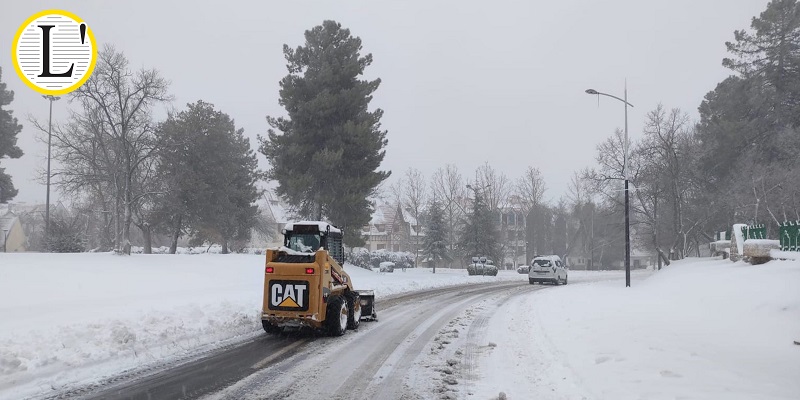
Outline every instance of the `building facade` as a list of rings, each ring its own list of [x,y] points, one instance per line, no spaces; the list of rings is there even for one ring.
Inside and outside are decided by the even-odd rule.
[[[527,243],[526,236],[526,219],[524,213],[518,207],[505,207],[500,210],[499,220],[500,234],[500,244],[503,257],[502,263],[497,263],[499,268],[515,268],[520,265],[525,265],[530,261],[526,259],[526,247]]]
[[[25,233],[19,217],[5,205],[0,205],[0,233],[0,251],[7,252],[23,252],[27,250],[27,241]]]

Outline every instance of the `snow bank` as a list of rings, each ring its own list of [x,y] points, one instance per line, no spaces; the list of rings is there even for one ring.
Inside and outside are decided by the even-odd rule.
[[[773,259],[794,260],[800,260],[800,252],[794,251],[783,251],[774,249],[770,251],[770,255]]]
[[[74,384],[96,381],[128,369],[155,364],[261,334],[260,317],[263,282],[264,256],[238,254],[166,255],[143,255],[121,256],[105,253],[64,254],[0,253],[0,399],[16,399],[31,394],[63,389]],[[435,275],[428,269],[410,269],[389,274],[381,274],[348,265],[347,269],[358,289],[375,289],[378,299],[404,292],[469,283],[527,279],[514,271],[502,271],[498,277],[469,277],[465,271],[438,268]]]
[[[581,398],[600,399],[656,399],[679,398],[706,399],[800,399],[800,347],[792,343],[800,338],[800,261],[773,261],[757,266],[727,261],[688,259],[676,262],[643,281],[634,281],[630,289],[615,282],[598,282],[535,292],[509,307],[511,329],[491,328],[489,334],[493,342],[513,342],[512,348],[499,347],[482,365],[481,371],[495,371],[503,364],[507,368],[500,372],[487,372],[483,378],[510,381],[508,368],[515,368],[513,375],[527,377],[512,387],[492,388],[506,391],[510,398],[563,399]],[[514,338],[521,335],[527,338],[524,342]]]
[[[734,224],[732,227],[732,237],[731,257],[733,261],[738,261],[743,254],[744,236],[742,230],[748,226],[745,224]],[[733,247],[734,243],[736,246],[735,250]]]
[[[760,239],[747,239],[744,243],[743,255],[747,257],[756,258],[767,260],[770,258],[770,250],[780,250],[780,243],[778,240]]]

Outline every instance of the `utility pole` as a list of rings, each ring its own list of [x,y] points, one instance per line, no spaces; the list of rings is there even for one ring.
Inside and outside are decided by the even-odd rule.
[[[48,136],[47,159],[46,197],[45,224],[45,229],[44,242],[45,246],[48,246],[49,236],[49,227],[50,189],[51,167],[51,150],[52,128],[52,114],[53,102],[59,100],[60,97],[49,95],[42,96],[49,101],[49,117]]]

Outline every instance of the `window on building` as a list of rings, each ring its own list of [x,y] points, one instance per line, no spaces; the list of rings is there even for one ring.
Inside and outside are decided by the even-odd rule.
[[[393,251],[395,252],[399,252],[400,250],[400,246],[399,244],[395,244],[393,247]]]
[[[366,225],[362,227],[362,232],[366,232],[365,233],[370,231],[370,226],[368,225]]]
[[[384,250],[386,247],[386,245],[384,244],[377,244],[376,246],[376,250]]]
[[[399,225],[397,224],[393,224],[393,231],[395,232],[399,231]]]
[[[376,229],[380,232],[385,232],[385,224],[376,224]]]
[[[508,218],[508,225],[512,226],[516,226],[516,217],[515,213],[509,213]]]

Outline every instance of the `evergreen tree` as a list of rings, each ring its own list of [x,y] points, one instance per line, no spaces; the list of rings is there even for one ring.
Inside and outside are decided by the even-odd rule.
[[[700,205],[694,212],[705,219],[710,230],[718,230],[744,218],[759,219],[758,208],[765,210],[774,224],[787,217],[786,211],[798,209],[798,201],[794,189],[800,163],[796,155],[800,149],[800,46],[800,3],[796,0],[772,0],[759,16],[752,19],[751,30],[738,30],[734,32],[734,41],[725,43],[731,56],[723,60],[723,65],[736,73],[719,83],[715,89],[707,94],[699,108],[700,118],[696,131],[697,146],[690,146],[686,149],[699,149],[697,181],[703,183],[703,190],[696,196]]]
[[[224,253],[228,253],[229,243],[247,240],[256,221],[257,207],[254,203],[259,194],[255,184],[260,175],[257,166],[257,160],[242,129],[236,129],[234,122],[227,114],[215,110],[212,104],[199,101],[188,105],[188,109],[170,117],[161,127],[166,143],[160,155],[160,167],[163,175],[171,177],[172,190],[162,203],[161,213],[168,222],[176,240],[185,229],[193,234],[195,242],[209,241],[222,244]]]
[[[50,224],[50,229],[46,246],[48,252],[61,253],[77,253],[85,251],[84,241],[81,236],[80,222],[77,218],[69,221],[67,217],[60,215],[53,215]]]
[[[738,29],[734,33],[735,41],[726,43],[727,49],[735,57],[723,59],[723,65],[737,72],[744,78],[761,77],[765,88],[774,93],[770,98],[778,118],[796,124],[800,123],[800,115],[796,112],[800,104],[800,4],[795,0],[774,0],[767,4],[766,10],[752,20],[751,26],[753,33]]]
[[[22,127],[13,116],[11,110],[4,110],[3,107],[8,105],[14,100],[14,92],[6,89],[6,84],[2,82],[2,69],[0,69],[0,160],[6,157],[13,158],[19,158],[24,154],[16,144],[17,140],[17,135],[22,129]],[[10,175],[6,174],[4,168],[0,168],[0,203],[4,203],[12,199],[17,195],[18,191],[14,186]]]
[[[459,243],[462,253],[468,257],[477,256],[485,256],[496,262],[500,261],[500,248],[498,240],[498,236],[497,218],[478,191],[475,191],[475,195],[473,199],[472,210],[467,214],[463,224]]]
[[[371,54],[361,55],[361,40],[335,21],[327,21],[305,32],[305,45],[292,49],[286,44],[283,50],[289,72],[280,82],[280,103],[287,111],[288,117],[267,117],[271,127],[266,138],[262,137],[260,150],[272,165],[267,177],[278,182],[276,193],[297,207],[302,216],[315,219],[329,218],[330,222],[344,229],[347,244],[353,246],[363,244],[359,228],[369,223],[372,212],[372,205],[368,198],[375,193],[377,186],[390,175],[387,171],[376,171],[385,156],[386,132],[379,129],[383,110],[367,111],[372,95],[380,83],[380,78],[373,81],[358,79],[373,60]]]
[[[435,197],[429,205],[428,216],[428,220],[425,227],[425,234],[423,242],[423,253],[430,261],[434,274],[436,271],[436,266],[439,261],[444,260],[451,261],[448,251],[447,234],[444,211],[439,201]]]

